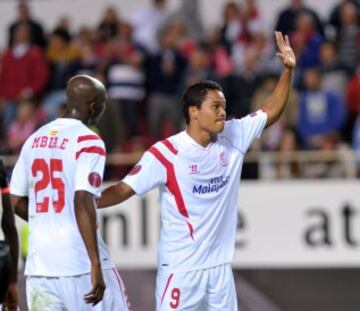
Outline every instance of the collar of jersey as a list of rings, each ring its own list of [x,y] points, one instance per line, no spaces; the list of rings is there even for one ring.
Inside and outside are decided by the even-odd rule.
[[[58,118],[54,120],[55,122],[68,123],[76,123],[81,122],[80,120],[72,118]]]
[[[196,142],[186,131],[185,129],[184,134],[185,140],[186,140],[191,144],[199,149],[206,151],[210,149],[213,144],[213,142],[210,142],[208,146],[205,147]]]

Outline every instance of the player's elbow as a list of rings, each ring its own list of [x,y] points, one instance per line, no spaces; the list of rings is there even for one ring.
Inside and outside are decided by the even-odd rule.
[[[94,195],[86,191],[77,191],[75,192],[74,201],[75,209],[78,210],[85,207],[89,206],[93,207],[94,205]]]
[[[269,108],[271,109],[264,109],[267,115],[267,120],[266,127],[270,126],[279,120],[282,114],[283,110],[284,109],[273,109]]]

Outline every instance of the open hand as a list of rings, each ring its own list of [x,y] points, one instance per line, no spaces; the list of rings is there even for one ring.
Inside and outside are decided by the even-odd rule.
[[[93,287],[91,291],[86,294],[85,294],[84,298],[85,302],[90,304],[95,305],[103,299],[103,295],[106,287],[104,282],[102,273],[101,268],[100,266],[92,266],[91,269],[91,279],[92,285]]]
[[[285,39],[282,33],[277,31],[276,31],[275,32],[276,43],[279,51],[277,54],[284,65],[286,67],[290,69],[293,69],[296,65],[296,59],[293,51],[290,45],[289,39],[287,35],[286,34]]]

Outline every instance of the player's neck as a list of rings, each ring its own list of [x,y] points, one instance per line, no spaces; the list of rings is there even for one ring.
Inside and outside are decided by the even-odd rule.
[[[195,142],[204,147],[206,147],[212,142],[216,139],[216,135],[212,134],[209,132],[202,129],[189,126],[188,126],[186,130],[187,133]]]
[[[84,121],[82,117],[81,119],[81,116],[79,112],[74,109],[70,109],[72,110],[66,110],[63,116],[63,118],[66,118],[79,120],[84,123],[86,124],[87,123],[85,119]]]

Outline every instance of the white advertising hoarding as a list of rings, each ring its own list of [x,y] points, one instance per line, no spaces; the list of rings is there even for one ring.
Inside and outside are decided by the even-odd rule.
[[[246,182],[241,183],[239,206],[236,250],[233,266],[237,268],[291,268],[314,267],[360,267],[360,181],[352,181],[342,180],[338,181]],[[160,227],[160,210],[157,191],[153,191],[142,197],[133,197],[121,205],[101,210],[99,221],[100,225],[99,229],[109,247],[115,264],[123,269],[152,268],[156,267],[157,243]]]

